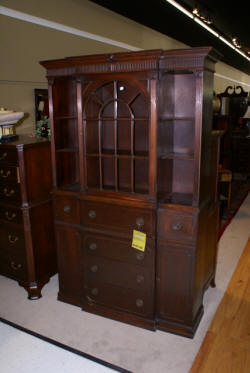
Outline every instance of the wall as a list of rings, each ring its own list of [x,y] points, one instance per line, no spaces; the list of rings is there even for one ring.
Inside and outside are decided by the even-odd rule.
[[[45,0],[41,2],[32,0],[1,0],[0,12],[1,14],[1,6],[33,16],[38,17],[46,21],[55,22],[63,27],[74,28],[65,30],[71,33],[32,23],[4,15],[0,15],[0,30],[1,46],[3,51],[0,62],[0,106],[11,109],[24,111],[27,117],[17,129],[17,133],[30,132],[34,131],[35,126],[34,111],[34,88],[46,88],[47,84],[45,76],[45,70],[39,65],[39,61],[60,58],[67,56],[101,53],[109,53],[135,49],[171,49],[187,47],[184,44],[101,7],[86,0]],[[249,85],[243,86],[246,91],[250,89],[250,77],[231,67],[222,63],[218,63],[216,69],[215,83],[214,88],[217,93],[224,91],[229,84],[240,84],[225,79],[224,76],[229,77],[236,81],[245,83]],[[110,39],[97,41],[98,36]],[[83,34],[89,32],[90,35]]]

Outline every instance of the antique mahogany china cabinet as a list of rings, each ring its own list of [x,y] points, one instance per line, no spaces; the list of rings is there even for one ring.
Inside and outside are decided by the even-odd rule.
[[[41,297],[41,289],[57,271],[56,248],[53,223],[53,208],[51,192],[52,186],[51,155],[50,142],[45,139],[32,138],[27,135],[21,135],[18,140],[12,142],[0,144],[0,259],[0,274],[7,276],[15,280],[27,290],[29,299],[37,299]]]
[[[83,310],[153,330],[159,329],[190,337],[194,335],[203,313],[203,293],[210,284],[214,285],[216,254],[216,243],[218,216],[218,206],[214,193],[215,181],[212,158],[212,109],[214,65],[219,56],[211,47],[203,47],[183,50],[157,50],[74,57],[51,61],[42,61],[41,65],[46,68],[49,87],[49,102],[52,138],[51,142],[53,167],[55,220],[59,273],[59,288],[58,299],[82,307]],[[140,247],[132,248],[132,236],[138,232],[146,234]]]

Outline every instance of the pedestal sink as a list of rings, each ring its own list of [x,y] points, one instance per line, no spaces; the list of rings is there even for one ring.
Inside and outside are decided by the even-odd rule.
[[[0,108],[0,123],[1,131],[0,138],[0,142],[7,142],[15,140],[19,137],[18,136],[12,133],[12,127],[24,116],[24,112],[16,112],[11,110],[7,110],[3,108]],[[6,135],[5,132],[9,132]]]

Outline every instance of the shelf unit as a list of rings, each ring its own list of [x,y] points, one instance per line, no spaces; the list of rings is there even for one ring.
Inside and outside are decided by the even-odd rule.
[[[49,95],[52,142],[52,156],[54,183],[54,201],[59,271],[59,288],[58,299],[80,306],[84,310],[154,330],[158,328],[189,337],[193,336],[203,312],[203,293],[210,283],[214,285],[216,254],[216,233],[218,222],[218,204],[210,187],[216,183],[211,146],[213,82],[214,64],[220,56],[212,48],[198,48],[167,51],[159,50],[66,58],[61,60],[40,62],[46,68],[49,85]],[[141,252],[131,247],[133,229],[146,233],[146,249]]]

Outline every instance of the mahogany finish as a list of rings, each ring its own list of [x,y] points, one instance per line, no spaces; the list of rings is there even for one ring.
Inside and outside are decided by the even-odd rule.
[[[54,191],[55,221],[59,268],[59,299],[80,306],[84,310],[154,330],[159,329],[190,337],[194,335],[203,313],[203,293],[210,283],[214,285],[216,254],[216,243],[218,220],[218,205],[215,193],[217,163],[211,153],[217,147],[212,145],[212,109],[214,64],[219,57],[210,47],[181,50],[130,52],[91,56],[71,57],[60,60],[40,62],[46,68],[49,85],[49,94]],[[139,230],[147,235],[145,252],[131,248],[133,230]]]
[[[0,235],[0,273],[15,280],[28,291],[28,299],[37,299],[41,297],[41,289],[57,271],[56,258],[56,248],[53,224],[53,212],[52,197],[50,193],[52,186],[51,155],[49,140],[32,138],[27,135],[14,142],[0,144],[0,218],[1,222]]]

